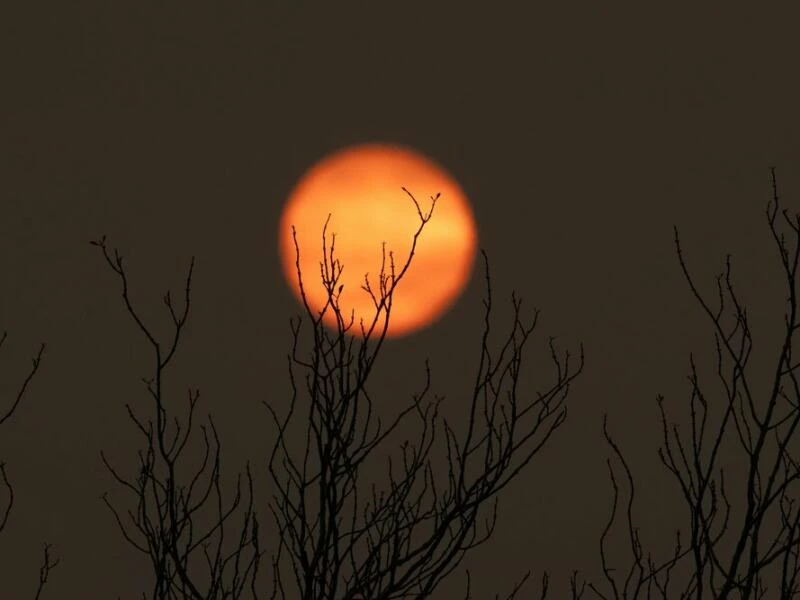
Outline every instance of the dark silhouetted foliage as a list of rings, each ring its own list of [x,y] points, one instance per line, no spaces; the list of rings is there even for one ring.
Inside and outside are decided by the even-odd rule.
[[[31,382],[39,369],[45,346],[44,342],[40,347],[36,355],[32,360],[32,366],[19,388],[15,396],[5,409],[0,408],[0,427],[4,426],[14,414],[19,407]],[[4,508],[0,508],[0,534],[4,530],[10,517],[15,498],[13,485],[8,475],[6,463],[0,458],[0,488],[4,488],[6,499]],[[51,544],[45,544],[43,552],[43,558],[40,568],[39,579],[34,598],[38,600],[42,595],[52,569],[58,565],[59,561],[50,556]],[[4,331],[0,337],[0,350],[2,350],[7,338],[7,331]],[[7,562],[1,566],[5,569],[11,569]],[[5,574],[2,578],[9,576]]]
[[[305,314],[292,322],[293,342],[288,358],[292,394],[284,414],[271,403],[265,403],[275,427],[275,440],[267,465],[273,488],[269,506],[279,535],[274,539],[260,540],[251,473],[248,465],[244,492],[239,482],[227,506],[219,483],[220,443],[212,418],[200,429],[204,460],[196,472],[183,475],[179,465],[189,444],[198,392],[189,391],[187,413],[178,415],[164,402],[162,380],[177,348],[189,311],[193,261],[186,279],[182,311],[176,311],[168,292],[164,299],[175,330],[166,344],[157,340],[130,303],[127,275],[119,251],[109,251],[104,237],[94,242],[121,283],[124,305],[147,340],[152,351],[153,371],[144,381],[151,402],[148,412],[125,407],[143,439],[137,473],[122,475],[103,454],[106,467],[129,496],[129,508],[123,511],[104,496],[127,542],[151,560],[151,599],[264,597],[255,587],[263,547],[272,546],[272,598],[300,598],[304,600],[430,598],[439,583],[458,567],[466,553],[490,539],[497,517],[498,493],[521,472],[564,421],[570,384],[583,370],[583,348],[577,358],[557,350],[553,339],[548,340],[553,376],[537,391],[523,391],[520,381],[525,352],[537,324],[538,312],[525,319],[521,301],[512,295],[512,321],[496,349],[491,340],[493,297],[487,261],[485,312],[466,428],[459,430],[439,414],[442,397],[431,397],[429,364],[422,365],[420,390],[387,425],[373,411],[376,393],[369,380],[387,335],[394,291],[410,268],[418,240],[434,209],[425,212],[409,193],[420,219],[409,254],[402,262],[386,251],[377,282],[366,279],[362,290],[373,298],[376,315],[368,322],[356,322],[339,308],[341,265],[335,254],[335,238],[323,230],[323,257],[320,274],[329,299],[319,314],[304,301]],[[388,453],[384,481],[367,480],[363,466],[380,452]],[[226,545],[222,535],[235,513],[239,524],[233,543]],[[333,311],[338,325],[334,331],[322,325],[323,313]],[[288,432],[298,422],[303,430],[298,448]],[[505,597],[513,599],[530,572]],[[541,598],[548,593],[547,575],[543,574]],[[307,284],[297,266],[301,291]],[[466,598],[471,598],[468,572]]]
[[[695,354],[689,354],[689,392],[683,417],[689,428],[670,418],[671,407],[662,395],[657,398],[662,429],[658,456],[680,490],[687,520],[677,532],[672,552],[658,559],[644,546],[634,519],[635,477],[605,421],[602,429],[615,461],[607,461],[613,490],[612,512],[600,540],[603,581],[578,583],[576,575],[572,582],[573,598],[583,598],[589,592],[598,598],[629,599],[792,599],[800,595],[800,511],[795,501],[800,465],[794,443],[800,420],[800,383],[795,345],[800,324],[797,290],[800,253],[800,215],[780,208],[774,169],[771,174],[773,196],[766,209],[767,222],[780,262],[785,285],[782,333],[775,344],[759,346],[756,360],[770,363],[772,376],[766,383],[758,383],[752,361],[754,344],[747,308],[735,291],[730,255],[716,281],[717,295],[713,301],[703,296],[691,276],[676,227],[673,240],[682,273],[713,334],[714,378],[707,378],[695,362]],[[625,567],[611,558],[606,543],[612,528],[625,528],[631,554]],[[623,488],[627,488],[627,501],[623,499]],[[735,468],[730,466],[731,451]]]

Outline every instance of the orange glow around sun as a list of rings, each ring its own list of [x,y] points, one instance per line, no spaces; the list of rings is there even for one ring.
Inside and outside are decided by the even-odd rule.
[[[434,322],[452,305],[468,281],[474,261],[477,243],[477,229],[467,197],[453,177],[431,160],[408,148],[386,144],[365,144],[346,148],[324,158],[310,168],[297,183],[286,202],[280,222],[279,248],[284,275],[295,296],[300,299],[292,225],[296,231],[304,289],[310,307],[317,313],[324,308],[329,296],[321,281],[320,267],[323,257],[322,232],[329,215],[328,240],[335,234],[335,255],[344,267],[339,283],[344,285],[338,303],[347,322],[353,310],[355,318],[352,334],[360,334],[360,320],[370,324],[376,311],[369,294],[362,289],[366,273],[372,287],[377,290],[382,257],[382,243],[386,242],[387,264],[389,251],[393,252],[397,271],[406,262],[414,234],[420,226],[420,217],[412,201],[402,188],[414,195],[424,215],[430,210],[433,195],[440,194],[430,219],[420,235],[411,265],[394,292],[387,336],[395,337],[407,335]],[[329,308],[324,319],[325,324],[335,329],[336,320]]]

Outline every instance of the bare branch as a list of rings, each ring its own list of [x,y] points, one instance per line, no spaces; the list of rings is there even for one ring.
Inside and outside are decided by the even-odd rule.
[[[570,384],[583,368],[583,348],[577,358],[558,350],[553,339],[548,340],[554,372],[552,380],[536,393],[524,393],[520,385],[525,350],[537,323],[538,312],[524,320],[521,301],[512,295],[512,319],[496,352],[489,341],[492,305],[491,279],[485,259],[487,295],[476,377],[470,399],[467,429],[461,433],[439,413],[443,397],[431,395],[430,367],[426,364],[419,392],[386,424],[374,415],[370,376],[385,339],[392,308],[393,294],[411,265],[418,242],[433,212],[438,195],[427,213],[406,189],[420,220],[408,256],[401,261],[384,247],[378,278],[365,277],[362,290],[370,297],[376,313],[352,334],[353,316],[343,314],[339,304],[341,265],[335,254],[336,238],[323,229],[320,274],[328,299],[322,311],[312,311],[306,297],[295,230],[296,269],[306,319],[291,322],[293,343],[288,359],[292,392],[287,413],[283,416],[265,402],[277,434],[267,467],[276,489],[270,506],[279,534],[279,545],[273,557],[274,598],[285,597],[290,587],[305,599],[350,599],[427,598],[459,565],[467,552],[489,540],[497,519],[498,493],[520,473],[566,418],[566,401]],[[385,481],[364,481],[363,466],[381,447],[387,450]],[[290,437],[294,424],[304,428],[303,443],[297,450]],[[328,311],[335,315],[336,329],[326,329],[321,320]],[[515,597],[529,573],[509,592],[508,599]],[[547,595],[548,578],[543,574],[541,598]],[[400,433],[405,432],[414,429],[415,439]],[[466,597],[471,597],[468,573]],[[309,341],[300,342],[305,330]]]
[[[617,573],[608,567],[603,542],[615,521],[619,489],[610,466],[613,495],[612,517],[601,535],[601,561],[610,593],[606,594],[590,582],[589,587],[601,598],[635,598],[644,597],[714,599],[779,597],[786,600],[800,594],[798,553],[800,517],[794,503],[800,471],[800,464],[791,445],[800,424],[800,385],[792,355],[798,324],[797,268],[800,263],[800,217],[779,208],[774,168],[772,174],[773,195],[766,212],[768,225],[780,259],[787,292],[784,308],[783,329],[770,383],[764,389],[754,390],[750,364],[753,340],[746,307],[735,290],[730,256],[726,257],[725,269],[717,278],[717,301],[714,307],[699,290],[690,273],[678,233],[674,229],[674,242],[680,268],[691,292],[709,322],[713,336],[716,367],[714,387],[702,379],[692,354],[689,358],[688,430],[669,420],[663,396],[658,398],[662,429],[662,445],[657,452],[662,463],[672,475],[682,495],[688,517],[688,543],[683,548],[679,529],[673,553],[659,562],[649,557],[643,562],[643,549],[632,523],[633,477],[621,452],[604,427],[607,442],[625,470],[630,488],[627,519],[634,577],[628,577],[620,588]],[[738,464],[744,465],[744,481],[731,483],[722,460],[722,446],[739,449]],[[688,574],[681,584],[670,578],[678,564]],[[767,347],[761,362],[775,359]],[[636,588],[627,588],[630,581],[638,581]],[[732,505],[732,498],[738,502],[735,514]]]
[[[45,347],[45,343],[42,343],[35,357],[32,358],[32,366],[17,392],[15,398],[5,412],[0,414],[0,425],[4,424],[15,413],[27,391],[30,383],[38,371]],[[8,497],[5,507],[0,511],[0,533],[4,530],[8,522],[15,498],[14,489],[8,475],[5,462],[0,461],[0,479]],[[58,560],[51,560],[49,554],[50,545],[45,545],[44,562],[41,568],[39,581],[35,598],[39,599],[47,581],[50,570],[58,564]],[[0,350],[7,339],[7,331],[4,331],[0,337]]]
[[[163,346],[140,318],[129,297],[128,279],[121,256],[117,250],[110,252],[104,237],[91,243],[100,248],[108,264],[120,279],[124,306],[148,341],[152,352],[154,367],[150,377],[142,378],[152,403],[150,414],[141,417],[131,406],[125,405],[128,415],[143,439],[143,448],[138,451],[139,469],[135,476],[123,476],[101,452],[101,459],[112,476],[132,498],[134,507],[122,514],[104,493],[103,500],[112,513],[123,536],[135,549],[149,556],[153,571],[151,598],[155,600],[242,598],[248,591],[255,595],[255,581],[262,552],[258,541],[258,523],[253,503],[253,480],[247,464],[244,493],[240,474],[237,479],[232,500],[224,503],[221,485],[221,445],[211,414],[200,427],[200,436],[192,435],[196,430],[194,415],[199,396],[199,391],[188,390],[187,408],[182,418],[167,407],[163,391],[164,377],[177,349],[189,313],[194,257],[190,262],[185,282],[182,310],[176,310],[169,291],[162,297],[172,320],[173,332],[170,340]],[[201,464],[185,477],[183,465],[193,439],[193,447],[200,446]],[[242,524],[232,543],[226,540],[226,526],[238,514]]]

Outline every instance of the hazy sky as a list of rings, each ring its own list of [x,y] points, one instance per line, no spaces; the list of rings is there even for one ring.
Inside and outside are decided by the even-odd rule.
[[[188,386],[201,389],[200,413],[214,412],[230,471],[249,457],[260,467],[271,440],[262,400],[285,404],[289,319],[299,308],[282,281],[275,244],[281,204],[304,169],[333,149],[357,142],[386,141],[410,145],[439,162],[459,180],[473,203],[481,245],[489,254],[499,301],[514,289],[543,315],[531,360],[538,360],[551,334],[566,348],[585,342],[587,367],[571,393],[568,421],[503,498],[496,536],[469,559],[477,598],[508,589],[497,581],[548,568],[559,591],[573,569],[596,573],[598,539],[611,502],[600,423],[605,413],[640,482],[639,519],[651,536],[663,530],[673,486],[658,463],[656,393],[683,409],[689,350],[710,351],[710,337],[680,275],[672,240],[672,225],[679,225],[689,263],[708,291],[727,251],[733,254],[735,275],[758,331],[777,327],[783,295],[763,211],[770,196],[769,166],[775,166],[786,207],[800,209],[800,95],[796,12],[746,2],[744,8],[645,3],[543,2],[500,7],[485,3],[253,2],[129,3],[18,3],[0,13],[0,328],[10,331],[0,365],[2,398],[16,389],[41,341],[48,342],[42,367],[17,415],[0,432],[0,453],[15,484],[16,506],[0,542],[0,562],[14,598],[35,585],[43,541],[62,559],[46,597],[134,598],[145,569],[99,499],[106,490],[124,506],[123,495],[99,461],[102,448],[122,466],[133,462],[136,438],[123,405],[147,400],[139,379],[149,368],[147,349],[122,305],[117,281],[89,240],[102,234],[125,255],[134,300],[163,336],[170,330],[160,297],[167,288],[180,291],[190,255],[196,256],[194,303],[170,388],[180,402]],[[477,358],[483,285],[476,275],[453,310],[433,327],[387,346],[380,375],[387,401],[402,402],[422,382],[424,357],[431,358],[434,388],[457,414]],[[464,586],[460,570],[439,597]]]

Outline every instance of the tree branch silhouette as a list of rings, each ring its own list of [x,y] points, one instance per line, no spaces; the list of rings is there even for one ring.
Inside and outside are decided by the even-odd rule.
[[[628,489],[628,500],[621,518],[627,531],[632,558],[624,577],[611,566],[604,543],[610,531],[618,522],[621,491],[611,459],[608,464],[613,490],[612,514],[599,542],[605,588],[590,582],[589,587],[599,598],[729,599],[794,598],[800,594],[800,512],[795,502],[800,465],[792,443],[800,423],[800,383],[793,351],[800,322],[797,293],[800,252],[800,215],[780,208],[774,167],[771,171],[772,197],[766,208],[767,223],[779,257],[785,288],[783,329],[777,349],[767,348],[757,356],[766,364],[772,364],[772,375],[766,387],[756,383],[752,365],[753,336],[747,309],[734,287],[730,254],[726,259],[724,272],[716,278],[716,302],[702,295],[691,276],[676,227],[673,239],[681,271],[695,300],[706,316],[713,332],[716,386],[704,380],[692,353],[689,359],[688,431],[669,418],[664,396],[657,396],[662,430],[658,456],[679,487],[688,518],[685,541],[678,530],[672,554],[657,562],[644,548],[632,515],[635,487],[632,472],[604,422],[604,435],[624,473]],[[742,482],[737,482],[723,463],[723,448],[735,448],[744,468]]]
[[[13,415],[20,405],[29,385],[38,371],[40,366],[45,347],[45,343],[42,343],[35,357],[32,358],[32,367],[23,381],[10,405],[5,409],[0,409],[0,426],[4,425]],[[14,491],[13,486],[9,478],[5,462],[0,459],[0,480],[7,496],[4,509],[0,509],[0,534],[6,528],[14,502]],[[40,573],[38,585],[34,596],[36,600],[40,598],[48,579],[51,570],[58,565],[60,559],[53,559],[50,555],[50,544],[45,544],[43,554],[43,560],[40,567]],[[0,349],[1,351],[7,339],[7,331],[3,331],[0,341]]]
[[[499,492],[516,477],[566,419],[566,401],[570,385],[583,368],[583,347],[577,362],[569,352],[559,353],[552,338],[548,345],[554,368],[553,378],[535,393],[520,389],[524,355],[538,320],[538,311],[525,318],[520,300],[512,295],[512,319],[497,349],[491,343],[493,299],[488,260],[484,257],[487,292],[477,369],[470,396],[468,425],[461,432],[439,414],[443,397],[431,397],[431,371],[426,361],[420,390],[387,424],[375,415],[376,396],[368,384],[387,334],[395,291],[407,272],[427,222],[431,219],[438,195],[434,197],[427,213],[405,188],[420,219],[407,257],[400,261],[384,247],[377,282],[366,277],[361,289],[371,297],[375,310],[373,316],[355,323],[354,313],[346,315],[340,305],[342,266],[335,253],[336,236],[323,227],[320,277],[327,293],[327,304],[319,311],[309,306],[295,232],[296,270],[305,316],[291,321],[293,345],[287,358],[292,391],[288,411],[282,416],[265,401],[277,433],[268,468],[276,490],[270,505],[280,536],[272,563],[275,585],[272,598],[296,596],[304,600],[426,598],[458,567],[467,552],[489,540],[496,524]],[[385,481],[365,481],[364,466],[368,459],[389,446]],[[293,427],[301,427],[302,448],[292,448]],[[322,319],[329,312],[335,316],[336,328],[327,329]],[[518,583],[506,598],[513,599],[530,572]],[[547,593],[547,575],[543,575],[542,599]],[[466,598],[471,598],[468,572]],[[413,427],[417,437],[405,435]]]
[[[207,422],[200,425],[200,436],[192,436],[199,391],[189,389],[185,414],[182,418],[165,397],[163,385],[168,367],[175,355],[189,313],[194,257],[190,263],[185,284],[182,310],[177,310],[168,291],[162,299],[172,319],[173,333],[169,341],[162,343],[142,321],[130,300],[128,280],[122,257],[116,249],[111,254],[104,237],[90,243],[100,248],[107,263],[119,278],[125,308],[149,343],[152,354],[153,368],[150,378],[142,378],[151,401],[150,412],[145,415],[126,403],[128,416],[142,436],[144,444],[138,452],[139,468],[137,475],[122,475],[101,451],[102,461],[113,477],[133,497],[133,507],[122,513],[111,501],[107,493],[102,496],[128,543],[150,559],[153,572],[151,597],[155,600],[184,599],[204,600],[241,598],[248,590],[253,595],[261,554],[258,537],[258,522],[253,504],[253,481],[249,464],[245,468],[244,492],[240,473],[237,478],[233,500],[225,503],[221,486],[221,452],[220,441],[212,416],[208,415]],[[201,465],[185,474],[191,441],[201,439]],[[231,543],[230,538],[233,519],[238,519],[240,524]]]

